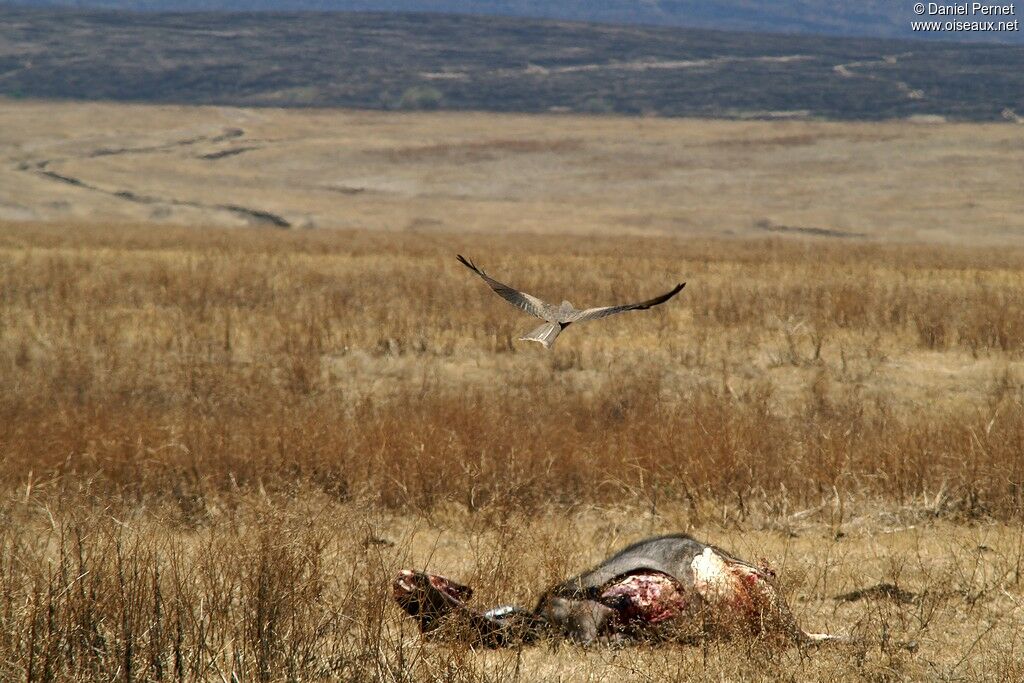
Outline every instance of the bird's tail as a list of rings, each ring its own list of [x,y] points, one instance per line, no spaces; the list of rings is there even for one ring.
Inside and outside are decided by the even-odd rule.
[[[561,324],[548,322],[542,325],[532,331],[528,334],[520,338],[520,340],[535,341],[540,343],[546,348],[551,348],[562,328]]]

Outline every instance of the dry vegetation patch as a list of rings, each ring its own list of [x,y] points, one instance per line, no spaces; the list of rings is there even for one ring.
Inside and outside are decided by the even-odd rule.
[[[875,531],[838,534],[819,520],[800,519],[787,533],[713,521],[701,521],[699,532],[752,557],[769,557],[798,618],[805,626],[853,635],[858,643],[803,652],[752,642],[708,642],[702,647],[668,645],[617,650],[556,644],[504,651],[475,651],[461,645],[424,643],[408,618],[391,603],[387,581],[403,566],[419,566],[461,578],[477,588],[474,604],[533,603],[542,587],[593,561],[625,541],[655,532],[690,528],[694,518],[686,508],[668,507],[652,515],[629,508],[579,508],[568,513],[545,507],[526,515],[493,507],[475,511],[449,507],[424,515],[391,516],[357,503],[341,504],[303,486],[286,497],[235,494],[226,509],[199,525],[183,525],[174,506],[127,507],[77,499],[60,504],[36,495],[4,498],[0,574],[0,671],[5,678],[33,680],[455,680],[459,681],[598,680],[612,675],[627,680],[872,680],[1016,680],[1022,674],[1018,625],[1024,613],[1019,575],[1022,544],[1020,529],[989,523],[967,526],[935,521],[889,530],[872,520]],[[840,596],[878,584],[898,586],[909,598],[901,603],[878,591],[855,602]]]
[[[214,680],[409,679],[498,680],[621,678],[712,678],[1014,679],[1020,676],[1021,487],[1024,482],[1024,255],[1022,251],[767,240],[756,241],[644,239],[164,229],[4,223],[0,228],[0,520],[0,676],[33,680],[154,679]],[[687,530],[750,558],[766,557],[779,568],[798,617],[814,630],[851,630],[869,645],[805,655],[738,643],[663,650],[583,651],[568,646],[486,654],[421,643],[388,603],[387,581],[401,565],[423,566],[477,586],[479,602],[529,602],[543,586],[648,533]],[[455,252],[470,254],[491,273],[538,296],[585,305],[629,300],[687,279],[684,295],[661,309],[568,329],[553,354],[512,341],[529,323],[455,263]],[[909,600],[835,601],[833,596],[887,582],[913,595]],[[913,639],[917,654],[897,647]]]
[[[763,241],[759,243],[591,240],[584,245],[562,238],[415,237],[358,233],[302,234],[76,229],[6,226],[1,248],[4,469],[15,481],[33,477],[55,487],[88,476],[93,487],[134,495],[166,497],[169,483],[182,480],[210,494],[241,486],[283,487],[297,478],[328,486],[340,496],[371,495],[390,508],[421,507],[452,499],[474,506],[497,499],[523,506],[543,501],[608,502],[629,495],[683,500],[769,494],[783,488],[795,504],[811,504],[835,490],[875,494],[903,503],[939,494],[943,508],[1007,517],[1019,514],[1024,420],[1020,364],[1024,345],[1024,292],[1019,253]],[[628,300],[683,278],[691,282],[682,297],[663,310],[570,329],[556,352],[547,355],[513,341],[528,321],[457,269],[455,250],[472,253],[493,272],[545,298],[571,297],[581,304]]]

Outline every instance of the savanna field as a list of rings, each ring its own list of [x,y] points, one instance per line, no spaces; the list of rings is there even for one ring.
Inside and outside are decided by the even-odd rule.
[[[649,208],[651,220],[612,228],[637,206],[600,189],[621,183],[623,157],[593,152],[625,122],[598,120],[567,145],[511,143],[523,130],[473,142],[435,116],[410,121],[437,134],[417,157],[393,131],[372,144],[403,151],[373,158],[409,171],[493,163],[508,198],[479,197],[483,184],[421,199],[430,215],[494,215],[522,203],[517,219],[550,227],[524,232],[404,221],[417,210],[416,185],[350,192],[360,221],[402,215],[398,229],[285,230],[115,216],[82,215],[101,192],[134,181],[126,168],[90,166],[84,149],[109,142],[93,130],[60,142],[64,156],[47,166],[102,190],[21,173],[19,203],[30,207],[33,187],[66,192],[73,216],[56,220],[53,195],[45,194],[45,222],[4,221],[0,234],[0,679],[37,681],[532,680],[1020,680],[1023,676],[1024,558],[1024,248],[994,231],[975,246],[901,236],[901,241],[807,230],[851,213],[837,192],[796,219],[775,213],[748,234],[674,234],[656,228],[678,211],[670,192]],[[426,568],[475,586],[474,605],[533,602],[542,589],[645,535],[681,530],[773,567],[800,623],[809,629],[856,635],[858,643],[804,651],[745,641],[587,649],[564,643],[498,652],[424,641],[390,598],[390,581],[401,567]],[[548,300],[594,305],[640,300],[686,280],[682,295],[657,309],[570,327],[552,351],[514,340],[534,325],[455,261],[464,253],[495,277]],[[815,151],[856,130],[860,145],[878,134],[964,169],[973,163],[964,126],[932,133],[935,146],[913,146],[910,128],[800,124],[781,146],[722,148],[757,167],[784,153],[794,176],[822,171]],[[575,169],[575,154],[600,165],[579,211],[606,219],[601,229],[585,234],[581,217],[565,212],[566,235],[548,221],[561,198],[556,185],[542,201],[515,195],[519,167]],[[768,137],[774,124],[664,123],[702,134]],[[957,203],[948,210],[1000,217],[1013,199],[997,187],[970,207]],[[858,202],[874,226],[900,198],[865,191]],[[180,198],[189,176],[171,151],[158,157],[168,185]],[[849,595],[879,584],[894,584],[901,593]],[[709,199],[750,192],[749,177]],[[258,179],[249,179],[246,207],[260,199]],[[779,197],[802,192],[795,182],[774,187]],[[985,127],[985,141],[1015,129]],[[286,193],[274,210],[290,216]]]

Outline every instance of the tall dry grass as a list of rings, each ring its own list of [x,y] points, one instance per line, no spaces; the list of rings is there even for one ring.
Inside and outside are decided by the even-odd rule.
[[[66,490],[81,487],[141,500],[172,497],[186,502],[236,489],[285,488],[300,480],[343,499],[368,497],[390,508],[425,508],[449,500],[472,507],[498,500],[514,506],[648,500],[784,499],[795,505],[810,505],[836,490],[907,502],[927,496],[967,513],[1018,516],[1024,472],[1024,404],[1016,364],[1024,347],[1024,257],[1021,252],[779,242],[570,241],[566,239],[210,231],[68,230],[6,226],[0,273],[0,415],[4,479],[14,485]],[[682,278],[691,282],[682,297],[661,309],[568,329],[551,355],[512,340],[530,324],[451,258],[455,251],[468,251],[496,275],[546,297],[598,303],[651,294]],[[872,383],[872,373],[890,357],[934,357],[937,350],[960,362],[981,358],[996,368],[978,395],[936,397],[926,383],[917,393]],[[769,348],[766,372],[750,359]]]
[[[1024,252],[785,241],[701,241],[163,229],[2,225],[0,237],[0,680],[403,680],[666,679],[1017,679],[1023,542],[1012,526],[1021,516],[1024,469],[1024,387],[1021,380]],[[400,565],[426,566],[476,585],[480,605],[511,600],[528,605],[540,589],[644,534],[688,528],[745,556],[771,556],[800,620],[816,630],[853,631],[866,645],[809,657],[740,643],[616,653],[563,648],[483,654],[461,647],[424,647],[389,603],[387,580]],[[653,294],[685,278],[685,294],[662,308],[568,329],[551,354],[513,340],[531,324],[453,260],[454,252],[468,253],[494,275],[546,298],[594,304]],[[895,582],[917,594],[913,604],[835,603],[833,594],[879,581]],[[895,646],[903,639],[921,643],[919,657]]]
[[[495,652],[477,651],[460,644],[425,645],[389,597],[388,582],[399,566],[422,566],[461,578],[477,588],[477,606],[511,601],[528,606],[544,586],[642,534],[681,528],[689,513],[669,510],[651,518],[631,508],[552,516],[530,513],[449,511],[432,519],[382,518],[364,507],[339,504],[312,490],[298,488],[288,497],[235,494],[231,508],[196,526],[183,526],[169,506],[122,506],[101,500],[56,503],[34,495],[5,497],[0,544],[0,676],[5,681],[300,681],[305,680],[450,681],[600,680],[612,676],[630,681],[673,680],[1016,680],[1022,673],[1018,624],[1022,614],[1020,568],[1024,546],[1019,529],[1005,526],[963,527],[941,522],[879,533],[878,519],[869,530],[849,524],[833,535],[819,522],[801,522],[783,534],[702,521],[701,534],[749,556],[754,551],[771,558],[798,618],[806,627],[856,636],[857,644],[805,653],[755,642],[707,642],[701,647],[672,646],[588,650],[564,644]],[[882,599],[847,602],[835,597],[880,581],[897,584],[909,597],[906,603]]]

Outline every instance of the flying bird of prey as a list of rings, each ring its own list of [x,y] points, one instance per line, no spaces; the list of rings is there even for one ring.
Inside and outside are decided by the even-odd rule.
[[[685,283],[678,284],[671,291],[646,301],[630,304],[582,309],[576,309],[569,301],[564,301],[558,306],[547,303],[532,295],[519,291],[492,278],[462,255],[457,255],[458,261],[477,274],[500,296],[518,308],[545,321],[545,323],[519,339],[539,342],[546,348],[550,348],[561,331],[573,323],[597,319],[632,310],[644,310],[665,302],[672,298],[684,288]]]

